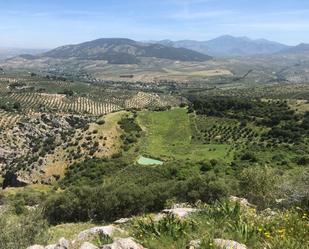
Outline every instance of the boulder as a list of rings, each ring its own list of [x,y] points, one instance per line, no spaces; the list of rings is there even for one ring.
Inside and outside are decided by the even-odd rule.
[[[80,249],[100,249],[98,247],[88,242],[84,242],[81,246]]]
[[[247,249],[246,245],[238,243],[238,242],[230,240],[219,239],[215,239],[214,241],[214,245],[221,249]]]
[[[105,245],[101,248],[104,249],[146,249],[143,246],[137,243],[132,239],[134,238],[123,238],[121,239],[117,239],[114,243],[107,245]]]
[[[79,233],[78,237],[76,238],[79,240],[83,239],[91,235],[99,234],[103,234],[108,236],[111,237],[115,231],[121,232],[122,230],[118,228],[113,225],[107,225],[109,226],[96,227],[85,230]]]
[[[27,248],[28,249],[45,249],[44,246],[38,245],[34,245]]]
[[[49,245],[44,248],[46,249],[56,249],[57,247],[57,245],[55,244],[51,245]]]
[[[65,239],[66,238],[63,238],[59,239],[59,240],[55,248],[56,249],[69,249],[71,245],[71,242],[70,241]]]

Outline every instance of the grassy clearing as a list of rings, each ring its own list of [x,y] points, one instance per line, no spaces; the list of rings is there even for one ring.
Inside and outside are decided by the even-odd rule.
[[[232,159],[228,155],[228,150],[230,149],[230,145],[224,144],[196,144],[192,143],[192,133],[190,119],[186,109],[178,108],[174,109],[162,112],[152,112],[146,111],[140,112],[137,119],[140,126],[145,130],[146,134],[141,146],[141,152],[146,155],[164,160],[180,159],[183,160],[188,159],[194,161],[214,159],[224,159],[228,161]]]
[[[14,195],[22,192],[31,191],[35,191],[39,192],[46,193],[52,190],[52,186],[48,185],[38,184],[33,184],[25,187],[10,187],[3,190],[3,193],[6,195]]]
[[[50,227],[49,232],[49,236],[50,236],[49,240],[49,244],[52,244],[57,242],[61,237],[65,237],[67,239],[72,240],[76,238],[81,231],[94,227],[98,225],[91,223],[65,223],[67,224],[63,224],[55,226]]]
[[[308,100],[289,100],[289,102],[288,102],[290,107],[298,113],[303,114],[307,112],[309,112],[309,104]]]

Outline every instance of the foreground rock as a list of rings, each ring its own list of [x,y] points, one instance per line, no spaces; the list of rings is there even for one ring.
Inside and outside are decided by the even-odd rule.
[[[66,238],[63,238],[59,239],[58,243],[53,245],[49,245],[45,247],[40,245],[36,245],[28,247],[27,249],[70,249],[72,245],[72,243],[68,240],[64,239]]]
[[[122,238],[124,239],[119,239],[112,243],[113,244],[105,245],[101,248],[103,249],[146,249],[143,246],[137,243],[132,239],[134,238]]]
[[[84,242],[81,246],[80,249],[100,249],[98,247],[88,242]]]
[[[238,242],[230,240],[219,239],[215,239],[214,241],[214,245],[221,249],[247,249],[246,245],[238,243]]]
[[[34,245],[27,248],[28,249],[45,249],[45,247],[40,245]]]
[[[77,240],[81,240],[87,238],[87,237],[92,235],[101,234],[107,236],[112,237],[115,232],[117,232],[122,233],[123,231],[115,226],[113,225],[107,225],[109,226],[96,227],[85,230],[79,233]]]
[[[187,247],[187,249],[199,249],[201,246],[201,240],[194,240],[192,241],[191,241]]]
[[[58,242],[58,243],[55,248],[56,249],[69,249],[71,245],[71,242],[70,241],[65,239],[66,238],[61,238]]]

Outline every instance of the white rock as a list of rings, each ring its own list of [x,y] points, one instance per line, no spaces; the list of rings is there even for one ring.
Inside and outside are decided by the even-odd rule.
[[[134,238],[122,238],[124,239],[120,239],[116,240],[114,243],[107,245],[105,245],[101,248],[104,249],[146,249],[143,246],[137,243],[132,239]]]
[[[88,242],[84,242],[81,246],[80,249],[100,249],[98,247]]]
[[[112,225],[107,225],[109,226],[96,227],[85,230],[79,233],[78,238],[78,240],[83,239],[91,235],[97,234],[101,233],[110,237],[112,236],[115,231],[117,231],[121,232],[121,229],[118,228]]]
[[[27,248],[28,249],[45,249],[44,246],[38,245],[34,245]]]
[[[56,249],[57,247],[57,245],[55,244],[51,245],[49,245],[44,248],[46,249]]]
[[[191,213],[199,211],[198,209],[194,208],[175,208],[171,209],[166,209],[161,212],[166,213],[171,213],[176,215],[180,217],[181,218],[182,218],[190,214]]]
[[[219,239],[215,239],[214,241],[214,245],[220,248],[221,249],[247,249],[246,245],[238,243],[238,242],[230,240]]]
[[[118,224],[123,224],[128,222],[132,219],[128,218],[122,218],[117,220],[113,223]]]
[[[66,238],[60,238],[57,244],[55,249],[69,249],[71,245],[71,242],[70,241],[65,239]]]
[[[201,244],[201,240],[194,240],[190,241],[188,248],[189,249],[196,249],[200,248]]]
[[[234,196],[230,196],[230,201],[237,202],[242,206],[245,207],[255,207],[253,204],[249,203],[247,199],[243,198],[241,198]]]

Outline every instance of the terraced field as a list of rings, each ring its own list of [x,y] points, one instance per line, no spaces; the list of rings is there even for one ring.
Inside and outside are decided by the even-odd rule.
[[[15,124],[20,121],[22,117],[20,115],[13,113],[2,110],[0,110],[0,128],[4,128],[11,127]]]

